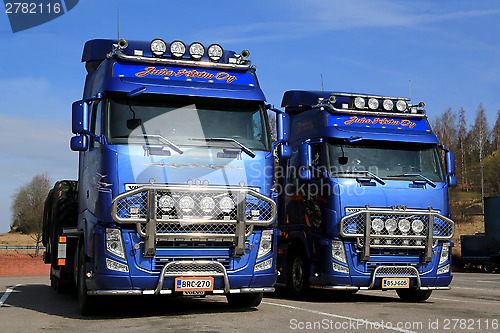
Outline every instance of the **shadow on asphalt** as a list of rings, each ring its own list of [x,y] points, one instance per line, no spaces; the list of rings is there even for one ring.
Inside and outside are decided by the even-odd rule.
[[[301,301],[317,303],[350,303],[365,302],[388,303],[401,303],[400,299],[391,293],[387,292],[387,296],[373,293],[374,294],[362,294],[344,291],[321,290],[317,289],[310,289],[306,295],[299,297],[295,297],[284,288],[277,288],[274,293],[266,293],[264,298],[273,299],[298,300]]]
[[[59,294],[49,286],[42,284],[33,284],[18,287],[11,293],[3,307],[18,307],[54,316],[58,316],[66,318],[89,320],[98,319],[143,318],[159,316],[178,316],[198,314],[223,313],[238,313],[259,311],[255,308],[241,309],[229,307],[225,297],[217,296],[208,296],[204,298],[196,297],[173,297],[168,295],[154,296],[99,296],[95,316],[82,316],[79,311],[78,299],[75,293]]]

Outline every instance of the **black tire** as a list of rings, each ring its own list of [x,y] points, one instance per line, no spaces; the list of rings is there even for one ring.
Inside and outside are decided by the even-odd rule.
[[[76,273],[78,278],[77,279],[77,291],[80,311],[83,316],[93,315],[95,308],[95,304],[94,297],[87,294],[88,290],[86,284],[86,257],[83,245],[79,250],[78,269]]]
[[[246,308],[255,307],[259,306],[263,298],[263,293],[245,293],[241,294],[227,294],[226,298],[230,306],[237,308]]]
[[[62,232],[64,227],[77,227],[77,210],[78,206],[77,197],[77,182],[75,181],[63,180],[56,183],[50,193],[51,197],[47,199],[46,204],[48,202],[52,205],[46,218],[47,225],[46,227],[48,234],[46,238],[50,245],[51,252],[50,255],[51,266],[57,269],[57,253],[58,239]],[[71,264],[69,261],[67,264]]]
[[[304,297],[307,292],[309,288],[309,266],[306,257],[301,253],[292,253],[289,259],[288,269],[287,274],[287,287],[295,298],[300,298]]]
[[[432,290],[428,290],[406,289],[396,289],[396,291],[401,300],[405,301],[406,302],[422,302],[426,300],[431,296],[432,292]]]
[[[487,264],[486,264],[482,266],[482,271],[485,273],[490,273],[492,272],[492,268],[491,265]]]

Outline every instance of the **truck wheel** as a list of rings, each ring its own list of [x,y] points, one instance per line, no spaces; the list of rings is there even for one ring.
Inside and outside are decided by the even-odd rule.
[[[287,286],[293,295],[294,296],[299,298],[304,296],[309,287],[308,278],[308,265],[304,255],[296,253],[291,256],[288,267],[287,276]]]
[[[84,248],[85,247],[81,246],[79,252],[78,268],[77,275],[78,277],[77,282],[77,289],[79,305],[81,314],[85,316],[92,314],[95,306],[93,296],[88,295],[87,292],[88,290],[86,286],[86,260]]]
[[[482,271],[485,273],[491,273],[492,269],[491,265],[486,264],[482,266]]]
[[[432,290],[427,290],[405,289],[396,289],[396,291],[401,300],[405,301],[406,302],[421,302],[426,300],[431,296],[432,292]]]
[[[226,298],[230,306],[237,308],[243,308],[258,307],[261,302],[263,298],[263,294],[262,292],[260,293],[254,293],[232,294],[227,294]]]

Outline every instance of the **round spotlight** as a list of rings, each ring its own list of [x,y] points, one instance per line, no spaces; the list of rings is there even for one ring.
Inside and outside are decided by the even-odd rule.
[[[397,228],[397,222],[396,220],[391,218],[391,219],[386,220],[385,225],[386,230],[390,233],[393,233]]]
[[[379,233],[383,230],[384,226],[384,224],[383,220],[379,218],[376,218],[372,220],[371,225],[372,229],[377,233]]]
[[[402,100],[398,100],[396,103],[396,109],[400,112],[404,112],[408,107],[407,103],[406,102]]]
[[[201,199],[200,204],[200,208],[201,208],[203,212],[208,213],[212,212],[214,210],[215,206],[216,205],[214,200],[210,197],[205,197]]]
[[[167,50],[167,46],[166,42],[159,38],[155,38],[157,39],[153,39],[150,44],[150,49],[153,55],[159,57],[163,56],[165,54]]]
[[[189,54],[192,58],[196,60],[200,60],[203,57],[205,53],[205,49],[203,45],[202,44],[198,42],[193,42],[189,47]]]
[[[414,233],[417,234],[422,233],[422,232],[424,229],[424,224],[421,220],[417,219],[412,222],[412,226],[411,226]]]
[[[166,211],[171,211],[174,207],[174,201],[172,197],[168,195],[165,195],[161,197],[160,198],[158,201],[158,207],[163,210]]]
[[[370,98],[368,101],[368,107],[372,110],[376,110],[377,108],[378,110],[379,104],[378,100],[374,98]]]
[[[383,102],[383,106],[384,110],[388,111],[392,111],[394,107],[394,102],[392,100],[386,99]]]
[[[219,203],[219,207],[223,212],[228,213],[232,211],[235,207],[235,203],[234,202],[229,196],[226,196],[222,198]]]
[[[125,39],[123,38],[118,41],[118,46],[120,50],[124,50],[128,45],[128,41]]]
[[[403,233],[408,233],[411,227],[410,221],[406,219],[401,219],[400,221],[399,219],[398,226],[399,230]]]
[[[192,197],[188,196],[184,196],[180,198],[179,202],[179,206],[181,210],[185,213],[188,213],[192,211],[195,205],[194,199]]]
[[[356,97],[354,100],[354,105],[357,109],[361,109],[365,107],[365,99],[361,97]]]
[[[241,53],[241,57],[244,59],[247,59],[250,55],[250,51],[245,49],[245,51],[244,49]]]
[[[329,98],[329,102],[332,104],[336,103],[336,96],[332,94]]]
[[[170,44],[170,52],[174,57],[179,58],[183,57],[186,53],[186,46],[182,41],[176,40]]]
[[[207,52],[209,59],[215,62],[220,60],[223,56],[224,52],[222,47],[220,45],[216,44],[213,44],[208,47]]]

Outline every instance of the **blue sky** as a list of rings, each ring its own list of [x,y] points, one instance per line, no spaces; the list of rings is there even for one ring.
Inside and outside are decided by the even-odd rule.
[[[269,102],[279,106],[283,92],[290,89],[321,89],[321,74],[325,90],[359,92],[408,97],[410,80],[413,101],[424,101],[430,117],[436,116],[450,108],[457,110],[462,106],[468,113],[469,123],[473,121],[478,105],[483,102],[491,127],[500,105],[500,2],[479,0],[473,1],[447,0],[433,1],[360,0],[356,1],[322,0],[213,1],[117,0],[82,0],[75,8],[63,16],[40,26],[13,34],[4,10],[0,15],[0,158],[0,232],[9,232],[11,197],[16,188],[29,181],[37,173],[47,172],[52,180],[77,178],[77,154],[69,150],[71,103],[82,97],[85,69],[80,60],[84,43],[91,38],[117,38],[117,7],[120,12],[120,37],[147,41],[159,36],[167,41],[179,39],[189,43],[200,40],[203,44],[220,43],[223,47],[237,51],[249,49],[263,89]]]

